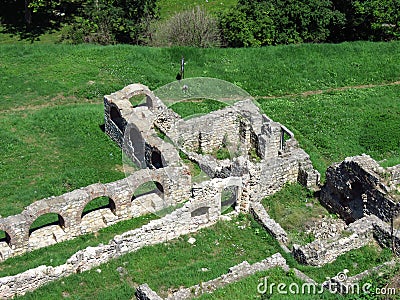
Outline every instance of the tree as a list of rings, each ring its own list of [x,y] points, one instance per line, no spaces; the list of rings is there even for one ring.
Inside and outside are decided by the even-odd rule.
[[[332,24],[341,23],[344,19],[341,13],[333,8],[331,0],[258,0],[254,1],[246,0],[239,0],[237,6],[220,15],[220,24],[223,36],[229,46],[235,47],[242,46],[258,46],[310,42],[321,42],[326,41],[330,34],[330,28]]]
[[[342,13],[345,19],[345,22],[343,26],[332,28],[332,41],[336,42],[360,40],[367,40],[382,41],[396,39],[400,39],[400,0],[332,0],[334,7]]]

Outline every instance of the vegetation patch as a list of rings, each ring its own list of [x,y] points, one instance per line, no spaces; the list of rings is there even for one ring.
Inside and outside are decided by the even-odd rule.
[[[149,221],[158,218],[154,215],[150,214],[144,216],[121,222],[99,230],[98,232],[79,236],[71,240],[59,243],[32,251],[19,256],[9,258],[6,261],[0,262],[0,277],[15,275],[26,270],[37,267],[41,265],[56,266],[65,263],[68,258],[78,251],[90,246],[96,246],[101,243],[108,243],[115,235],[120,234],[133,229],[138,228],[148,223]]]
[[[190,235],[178,238],[170,242],[142,248],[135,252],[127,254],[100,266],[101,273],[94,269],[80,274],[75,274],[44,286],[31,293],[27,293],[22,299],[57,299],[67,292],[70,297],[83,299],[87,298],[122,299],[129,299],[133,297],[136,284],[148,283],[150,287],[161,295],[166,296],[169,291],[174,290],[182,286],[188,287],[217,277],[227,272],[229,268],[245,260],[252,264],[266,258],[279,251],[280,247],[274,239],[264,231],[258,223],[246,215],[241,215],[228,222],[219,222],[213,226]],[[187,242],[189,237],[195,237],[196,241],[193,245]]]
[[[305,233],[307,227],[313,223],[312,222],[320,218],[324,215],[329,215],[325,208],[322,207],[317,198],[316,198],[306,189],[299,184],[296,183],[287,185],[281,190],[273,195],[262,200],[262,203],[271,218],[277,221],[288,234],[290,244],[298,244],[303,245],[310,242],[315,238],[311,235]]]
[[[341,161],[346,157],[367,153],[377,160],[386,160],[381,164],[388,166],[400,163],[399,130],[394,130],[399,127],[400,102],[398,96],[400,86],[386,86],[366,89],[357,89],[334,92],[306,97],[298,96],[298,97],[258,100],[265,113],[273,119],[285,125],[293,131],[301,146],[310,155],[314,165],[323,177],[327,167],[334,162]]]

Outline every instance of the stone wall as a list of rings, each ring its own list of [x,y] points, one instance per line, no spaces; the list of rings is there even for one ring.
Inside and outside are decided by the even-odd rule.
[[[191,179],[186,167],[177,168],[167,167],[168,168],[151,170],[147,169],[137,171],[125,179],[105,184],[97,183],[56,197],[54,196],[34,202],[23,210],[20,214],[0,219],[0,229],[6,232],[7,240],[0,243],[0,258],[3,259],[51,244],[70,239],[82,234],[95,231],[102,227],[108,226],[117,222],[135,217],[151,212],[152,206],[155,210],[176,204],[190,198]],[[31,224],[38,218],[46,213],[56,213],[59,217],[59,224],[38,229],[42,233],[38,236],[35,231],[30,233]],[[157,182],[162,186],[163,194],[159,190],[158,195],[153,194],[151,198],[147,197],[132,199],[133,195],[138,187],[147,182]],[[88,203],[99,197],[108,197],[110,205],[99,214],[95,212],[83,216],[83,210]],[[150,203],[143,203],[143,201],[150,201]]]
[[[390,225],[380,219],[374,215],[370,215],[362,218],[346,226],[343,231],[339,232],[334,236],[330,236],[329,238],[318,238],[314,241],[304,246],[293,245],[293,251],[292,252],[295,259],[301,263],[316,266],[321,266],[327,263],[333,262],[337,257],[351,250],[359,248],[368,244],[374,238],[383,247],[387,247],[392,249],[396,255],[400,255],[400,231],[396,230],[392,231]]]
[[[95,247],[89,247],[76,253],[67,260],[65,264],[56,267],[46,266],[40,266],[16,275],[0,278],[0,298],[4,299],[12,297],[16,295],[23,295],[28,291],[32,291],[45,284],[69,275],[86,271],[99,266],[104,263],[127,253],[136,251],[145,246],[161,243],[171,240],[180,236],[195,232],[202,228],[208,227],[216,223],[221,216],[221,191],[226,187],[236,183],[237,178],[229,178],[225,179],[216,179],[212,180],[206,184],[207,188],[196,195],[182,207],[160,219],[151,221],[147,224],[138,229],[132,230],[116,236],[106,245],[101,244]]]
[[[391,220],[392,216],[396,216],[400,214],[400,196],[396,195],[396,189],[398,189],[397,178],[398,166],[390,169],[383,168],[374,160],[369,156],[363,155],[359,156],[346,158],[343,162],[330,166],[326,172],[326,182],[321,191],[321,203],[328,208],[331,212],[338,213],[347,223],[352,222],[363,217],[363,216],[372,214],[387,222]]]
[[[222,275],[216,278],[188,288],[181,288],[177,291],[164,299],[173,300],[179,300],[196,298],[206,293],[211,293],[218,289],[257,273],[268,270],[272,268],[279,267],[283,268],[285,271],[289,271],[289,268],[284,257],[279,252],[259,262],[250,265],[247,261],[245,261],[228,269],[228,273]],[[157,295],[146,283],[138,287],[135,294],[138,300],[161,300],[162,298]]]
[[[302,262],[300,263],[316,266],[321,266],[327,263],[333,262],[339,256],[351,250],[359,248],[366,245],[372,240],[373,236],[374,223],[379,219],[374,216],[369,216],[356,221],[345,228],[348,235],[338,234],[335,236],[328,239],[318,239],[304,246],[293,245],[293,255],[297,261]]]
[[[264,206],[260,203],[252,203],[250,207],[250,212],[258,222],[260,222],[263,227],[276,239],[281,243],[285,245],[288,243],[288,236],[285,230],[281,227],[279,223],[272,219],[265,210]]]

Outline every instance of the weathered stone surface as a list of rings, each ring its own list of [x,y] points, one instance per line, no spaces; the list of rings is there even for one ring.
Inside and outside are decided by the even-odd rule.
[[[293,245],[293,255],[299,262],[315,266],[321,266],[327,263],[333,262],[338,256],[351,250],[359,248],[369,243],[373,237],[374,224],[380,221],[377,217],[374,216],[364,217],[352,223],[345,228],[347,235],[338,234],[328,239],[317,239],[305,246]]]
[[[135,293],[136,299],[141,300],[161,300],[163,299],[156,294],[147,284],[142,284],[137,288]]]
[[[256,220],[258,220],[265,229],[276,239],[281,243],[286,244],[288,243],[288,237],[286,231],[281,227],[279,223],[278,223],[270,217],[261,203],[252,203],[250,207],[250,211]]]
[[[374,160],[368,155],[359,156],[346,158],[342,163],[334,164],[327,169],[326,176],[326,183],[321,190],[321,203],[325,206],[332,212],[337,213],[348,223],[352,222],[363,217],[363,216],[372,214],[387,222],[391,220],[392,216],[396,216],[400,214],[400,208],[399,197],[392,193],[396,188],[397,173],[398,167],[391,168],[390,170],[383,168]],[[395,176],[395,182],[390,178]]]
[[[43,266],[12,276],[0,278],[0,299],[10,298],[16,295],[23,295],[28,291],[32,291],[41,286],[47,283],[69,275],[74,273],[78,273],[89,270],[102,264],[112,259],[127,253],[136,251],[144,246],[162,243],[212,225],[217,222],[221,213],[220,208],[221,202],[219,190],[223,188],[225,184],[229,184],[228,179],[215,179],[209,183],[209,192],[204,192],[201,196],[186,203],[183,207],[160,219],[151,221],[147,224],[138,229],[132,230],[116,236],[106,245],[101,244],[95,247],[88,247],[77,252],[68,259],[65,264],[55,267]],[[192,215],[201,205],[207,205],[208,209],[202,214]]]
[[[137,188],[142,184],[151,181],[159,182],[163,188],[162,198],[163,204],[161,208],[179,203],[190,198],[191,179],[187,172],[186,167],[167,167],[162,169],[148,169],[137,171],[125,179],[105,184],[97,183],[56,197],[52,197],[37,201],[25,208],[21,214],[0,219],[0,229],[5,231],[8,238],[6,242],[0,242],[0,258],[4,260],[12,256],[74,238],[82,234],[93,232],[120,221],[152,212],[151,205],[140,203],[145,200],[149,195],[132,200],[132,196]],[[59,224],[48,226],[29,233],[31,225],[37,218],[46,213],[55,213],[59,215]],[[110,208],[102,209],[83,215],[82,213],[87,203],[99,197],[109,197]],[[160,195],[153,194],[152,199],[155,208],[159,208],[156,202]]]

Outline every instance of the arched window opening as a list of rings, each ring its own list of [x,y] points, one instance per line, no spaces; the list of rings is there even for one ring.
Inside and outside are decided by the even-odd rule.
[[[121,131],[122,133],[124,130],[124,125],[123,119],[119,111],[116,107],[112,106],[110,109],[110,115],[111,119],[117,126]]]
[[[9,235],[6,231],[0,230],[0,244],[2,243],[6,243],[9,247],[10,245],[10,241],[11,239]]]
[[[235,210],[237,202],[238,194],[238,187],[236,186],[230,186],[225,188],[224,188],[221,193],[221,214],[226,214],[231,212]]]
[[[98,211],[104,209],[109,209],[115,215],[116,207],[115,203],[111,198],[107,197],[103,196],[104,197],[99,197],[94,199],[87,203],[82,212],[81,217],[82,218],[86,215],[95,211]]]
[[[63,229],[65,225],[65,222],[61,215],[60,215],[56,213],[47,213],[38,217],[31,225],[29,231],[29,235],[30,235],[34,232],[46,227],[57,225],[59,226],[59,228]]]

